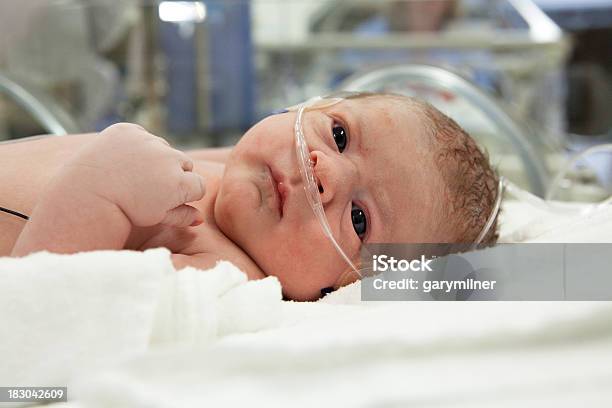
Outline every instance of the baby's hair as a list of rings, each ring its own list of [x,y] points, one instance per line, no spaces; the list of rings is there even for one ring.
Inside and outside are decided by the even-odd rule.
[[[349,99],[372,97],[388,98],[403,104],[412,111],[417,111],[425,120],[424,128],[430,139],[433,150],[432,157],[444,183],[446,200],[442,202],[443,222],[447,233],[452,233],[449,242],[469,244],[476,240],[493,210],[498,192],[498,178],[489,163],[488,155],[479,148],[474,139],[453,120],[428,103],[412,97],[391,93],[372,93],[364,92],[350,95]],[[497,214],[493,224],[478,247],[487,247],[495,244],[498,237]]]

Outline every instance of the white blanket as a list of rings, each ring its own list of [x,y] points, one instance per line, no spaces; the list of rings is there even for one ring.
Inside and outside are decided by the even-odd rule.
[[[39,386],[65,384],[80,371],[90,372],[100,365],[107,365],[145,352],[152,345],[177,344],[202,346],[222,335],[265,328],[275,324],[281,300],[280,286],[275,277],[247,283],[245,275],[228,262],[222,262],[206,274],[191,267],[175,272],[167,249],[155,249],[144,252],[122,251],[102,251],[69,255],[62,255],[40,252],[21,259],[0,257],[0,384],[10,386]]]
[[[228,262],[204,273],[191,268],[175,273],[166,250],[152,250],[145,252],[98,252],[66,256],[41,253],[20,260],[0,259],[0,362],[0,385],[69,385],[70,407],[264,406],[269,407],[373,407],[436,406],[440,407],[539,406],[609,406],[612,402],[612,305],[603,302],[361,303],[358,283],[342,289],[316,303],[281,302],[278,282],[273,278],[251,283]],[[574,225],[565,229],[541,225],[528,237],[539,240],[552,230],[553,237],[589,234]],[[589,221],[608,226],[612,217],[602,215]],[[609,240],[611,230],[596,230]]]
[[[474,303],[411,303],[387,305],[335,306],[323,304],[284,304],[285,313],[301,317],[300,321],[286,322],[282,327],[255,333],[225,337],[206,350],[172,349],[151,352],[120,366],[99,372],[70,387],[82,407],[172,407],[176,406],[249,407],[404,407],[408,406],[469,407],[609,406],[612,401],[612,345],[609,341],[612,333],[610,305],[581,303],[498,303],[484,304]]]
[[[599,210],[583,215],[578,214],[567,215],[551,212],[518,201],[509,201],[504,204],[500,216],[500,242],[540,242],[577,243],[612,242],[612,204]],[[588,208],[592,204],[567,204],[567,208]]]

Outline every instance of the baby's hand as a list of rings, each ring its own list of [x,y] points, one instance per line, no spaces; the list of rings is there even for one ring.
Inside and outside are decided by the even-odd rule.
[[[182,227],[201,223],[202,217],[197,209],[184,204],[202,199],[205,192],[204,181],[199,174],[192,172],[193,162],[186,154],[173,148],[162,138],[152,135],[136,124],[120,123],[106,128],[91,143],[87,145],[66,165],[63,177],[74,188],[84,189],[118,206],[134,226],[144,227],[160,224]]]

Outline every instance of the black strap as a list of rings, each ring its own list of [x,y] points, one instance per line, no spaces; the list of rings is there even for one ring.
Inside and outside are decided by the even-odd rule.
[[[29,217],[16,211],[0,207],[0,211],[2,211],[10,214],[21,218],[27,220],[29,220]]]

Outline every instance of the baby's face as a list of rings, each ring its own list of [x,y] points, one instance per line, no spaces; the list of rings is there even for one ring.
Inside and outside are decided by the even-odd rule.
[[[432,164],[429,144],[422,128],[418,114],[387,98],[369,97],[345,100],[326,109],[306,111],[304,115],[304,132],[310,151],[326,215],[334,236],[347,255],[357,262],[361,245],[370,242],[438,242],[435,227],[441,181]],[[266,274],[277,276],[287,297],[298,300],[317,299],[322,288],[336,286],[339,278],[349,267],[326,237],[307,200],[297,162],[294,144],[294,126],[296,114],[292,112],[270,116],[252,127],[235,147],[227,163],[215,205],[215,219],[222,231],[248,254]]]

